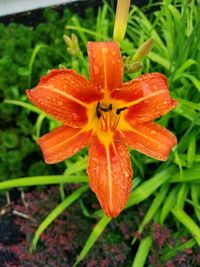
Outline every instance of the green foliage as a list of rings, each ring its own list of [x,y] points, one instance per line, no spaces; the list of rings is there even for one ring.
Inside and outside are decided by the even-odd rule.
[[[158,261],[162,265],[165,260],[172,258],[178,253],[182,253],[185,249],[199,246],[200,242],[200,144],[200,55],[200,2],[196,1],[163,0],[161,2],[146,6],[147,11],[155,8],[154,12],[145,12],[134,5],[130,11],[126,37],[121,43],[122,54],[131,57],[140,45],[153,36],[155,43],[153,49],[143,61],[143,69],[135,74],[126,73],[125,80],[133,78],[144,72],[161,72],[167,75],[172,96],[180,103],[175,109],[157,121],[174,132],[178,140],[178,144],[166,162],[162,163],[131,150],[131,158],[134,170],[133,189],[126,210],[134,209],[145,201],[148,207],[145,215],[138,225],[138,232],[142,237],[136,250],[136,254],[132,256],[134,266],[144,266],[148,263],[148,257],[152,252],[154,242],[151,227],[147,233],[146,224],[159,223],[173,228],[174,236],[178,241],[184,235],[191,239],[183,244],[179,242],[174,246],[167,245],[159,250]],[[87,10],[84,19],[66,9],[62,18],[56,12],[49,10],[45,11],[44,16],[46,23],[41,23],[34,29],[21,25],[11,24],[6,27],[0,24],[0,32],[2,37],[0,41],[0,93],[5,99],[4,103],[0,104],[0,121],[3,126],[0,132],[1,149],[0,154],[0,179],[5,179],[30,175],[38,177],[22,178],[5,181],[0,184],[1,190],[17,187],[36,185],[55,184],[62,184],[72,182],[88,183],[85,171],[87,160],[86,151],[84,150],[65,162],[65,171],[63,175],[48,175],[63,172],[64,166],[56,168],[44,166],[41,161],[41,155],[35,144],[35,140],[46,131],[56,126],[55,122],[37,108],[26,102],[25,89],[36,84],[40,76],[52,68],[57,68],[61,63],[63,67],[76,69],[80,73],[88,76],[86,50],[87,42],[91,40],[100,41],[109,39],[112,35],[114,12],[106,2],[99,11],[96,18],[91,8]],[[101,217],[89,236],[75,264],[76,265],[83,260],[108,224],[110,220],[104,216],[101,210],[90,213],[81,201],[84,216],[92,218]],[[76,33],[82,53],[78,58],[68,55],[62,38],[63,34],[69,35]],[[66,206],[60,206],[65,200],[42,223],[36,235],[35,246],[41,233],[68,204],[68,199],[78,200],[81,194],[73,199],[75,192],[66,199]],[[27,166],[27,160],[30,155],[34,155],[35,160]],[[65,197],[62,186],[60,186],[61,198]]]

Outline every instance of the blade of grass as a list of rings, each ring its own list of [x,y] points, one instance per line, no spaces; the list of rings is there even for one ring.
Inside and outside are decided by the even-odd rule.
[[[183,224],[189,231],[193,236],[199,246],[200,246],[200,229],[194,221],[186,212],[181,209],[177,207],[174,207],[171,211],[175,218]]]
[[[189,248],[190,248],[196,245],[196,240],[193,238],[189,240],[183,244],[179,245],[176,247],[172,249],[164,255],[160,257],[162,258],[159,259],[163,259],[161,260],[165,261],[172,258],[173,257],[178,253],[176,252],[182,252]]]
[[[193,130],[193,133],[190,134],[190,138],[188,146],[187,155],[188,167],[190,168],[192,165],[193,164],[196,153],[196,134]]]
[[[150,236],[149,236],[145,237],[145,238],[141,240],[138,250],[137,249],[136,255],[133,262],[132,267],[142,267],[144,266],[148,256],[150,250],[153,242],[152,241],[152,237]]]
[[[176,202],[177,198],[177,194],[179,187],[179,185],[178,185],[174,187],[170,192],[165,201],[161,211],[160,218],[160,224],[162,225],[167,217],[171,210],[174,206]]]
[[[145,225],[149,223],[151,221],[155,214],[158,210],[160,206],[164,200],[169,188],[169,184],[163,185],[162,185],[160,190],[156,195],[153,201],[145,215],[142,221],[139,226],[138,232],[141,234],[143,232]],[[137,239],[138,238],[134,238],[131,244],[133,245]]]
[[[184,208],[185,201],[189,191],[189,187],[188,184],[185,183],[181,184],[181,185],[178,192],[177,197],[176,207],[181,209],[185,209]]]
[[[137,204],[141,202],[147,198],[157,189],[163,184],[169,180],[172,172],[172,169],[169,168],[169,169],[164,170],[155,175],[151,178],[144,182],[134,190],[131,194],[128,202],[126,208],[130,208],[132,206]]]
[[[195,207],[194,206],[195,213],[200,223],[200,186],[200,185],[198,185],[192,184],[191,187],[191,194],[192,200],[197,207],[199,207],[199,209],[198,209]]]
[[[42,111],[40,109],[33,105],[22,101],[7,99],[6,100],[5,98],[4,103],[15,105],[20,106],[27,109],[40,115],[46,115],[48,118],[48,115],[47,115]]]
[[[51,212],[49,214],[40,225],[36,231],[33,238],[32,243],[30,250],[30,251],[34,251],[36,249],[38,241],[40,237],[40,236],[49,225],[58,217],[61,213],[81,196],[84,192],[88,190],[88,185],[85,185],[75,191],[70,195],[62,202]]]
[[[88,179],[87,175],[66,175],[68,176],[62,175],[51,175],[47,176],[38,176],[19,178],[1,182],[0,185],[0,190],[11,189],[9,188],[20,187],[43,185],[55,184],[72,183],[88,183]]]
[[[194,167],[187,170],[185,170],[180,174],[181,173],[177,173],[173,175],[172,176],[170,180],[170,183],[181,182],[187,182],[200,181],[200,167],[196,166],[198,167]]]

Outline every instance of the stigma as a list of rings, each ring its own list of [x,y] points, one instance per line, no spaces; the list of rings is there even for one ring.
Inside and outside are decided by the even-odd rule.
[[[127,107],[117,108],[114,109],[112,103],[111,103],[107,105],[102,104],[99,102],[98,101],[96,108],[96,114],[97,118],[99,121],[100,129],[105,132],[109,131],[114,132],[117,127],[119,123],[121,115],[121,112],[127,109]]]

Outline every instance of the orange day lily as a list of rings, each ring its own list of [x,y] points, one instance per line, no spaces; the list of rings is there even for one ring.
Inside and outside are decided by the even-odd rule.
[[[132,168],[127,145],[140,152],[159,160],[166,160],[169,153],[176,142],[175,136],[165,128],[152,121],[164,114],[176,106],[176,101],[170,97],[168,85],[165,76],[159,73],[146,74],[123,84],[123,63],[119,47],[116,42],[88,42],[88,50],[90,81],[72,70],[52,70],[49,74],[42,78],[36,87],[32,90],[27,90],[27,95],[31,102],[63,124],[59,127],[41,137],[38,142],[43,152],[45,162],[50,164],[62,161],[73,155],[87,145],[89,149],[89,158],[87,171],[91,188],[95,193],[106,215],[110,217],[116,217],[123,209],[131,192],[132,184]]]

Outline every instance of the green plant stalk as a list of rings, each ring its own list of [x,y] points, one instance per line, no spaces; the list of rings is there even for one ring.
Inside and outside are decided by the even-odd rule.
[[[149,236],[145,237],[145,238],[141,240],[139,247],[136,253],[136,257],[135,255],[134,260],[132,266],[133,267],[142,267],[144,266],[148,256],[150,250],[152,246],[152,237],[150,236]]]
[[[44,48],[48,48],[48,46],[43,44],[38,44],[33,50],[32,55],[31,53],[31,57],[30,59],[28,68],[29,72],[28,81],[28,87],[31,88],[31,83],[32,71],[35,60],[36,57],[40,50]]]
[[[40,237],[40,236],[44,231],[59,215],[68,207],[80,197],[84,192],[88,190],[89,186],[87,185],[85,185],[75,191],[62,202],[51,212],[49,214],[45,219],[40,225],[36,231],[34,236],[30,250],[31,252],[35,250],[37,246],[37,243]]]

